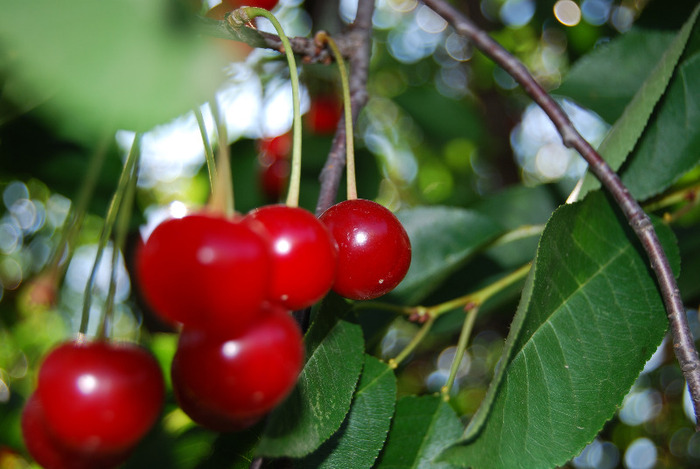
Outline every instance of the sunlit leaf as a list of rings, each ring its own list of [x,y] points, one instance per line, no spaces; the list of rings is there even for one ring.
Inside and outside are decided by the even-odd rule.
[[[556,94],[572,98],[580,105],[595,112],[610,124],[614,123],[622,114],[624,110],[649,75],[656,66],[676,36],[675,32],[638,29],[633,29],[628,32],[596,48],[578,60],[567,74],[560,87],[555,90]]]
[[[534,268],[529,277],[496,376],[482,405],[466,430],[463,444],[452,447],[445,454],[445,459],[453,463],[476,468],[541,468],[561,465],[576,455],[591,441],[614,412],[663,338],[667,324],[663,304],[647,260],[627,225],[601,192],[595,192],[578,204],[564,206],[555,212],[542,236]],[[678,271],[679,257],[672,232],[664,225],[658,223],[656,227],[674,268]]]
[[[315,452],[308,457],[294,464],[298,468],[340,469],[351,468],[356,469],[371,468],[384,445],[394,411],[396,395],[396,381],[393,370],[387,365],[367,354],[364,367],[350,411],[341,429]]]
[[[339,428],[347,415],[364,360],[363,355],[364,344],[360,327],[341,320],[316,348],[308,359],[295,389],[285,402],[270,415],[258,449],[260,455],[274,457],[286,456],[302,457],[315,450]]]
[[[696,151],[700,138],[700,83],[700,28],[695,27],[700,6],[698,7],[668,47],[655,68],[649,75],[599,148],[600,153],[614,170],[618,170],[625,160],[629,160],[628,167],[623,169],[623,181],[634,196],[640,199],[644,199],[664,189],[697,163],[700,157]],[[588,174],[581,191],[581,196],[599,187],[599,183],[592,174]],[[654,116],[649,120],[654,108],[658,108]],[[656,106],[662,95],[664,99]]]
[[[435,396],[409,396],[398,400],[396,407],[396,412],[386,447],[376,467],[378,469],[449,469],[455,466],[445,462],[438,462],[436,459],[444,449],[457,439],[462,434],[463,426],[450,406],[442,398]]]

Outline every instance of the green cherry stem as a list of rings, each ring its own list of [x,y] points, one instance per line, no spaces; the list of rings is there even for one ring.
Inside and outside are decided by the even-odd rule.
[[[215,173],[216,177],[212,186],[212,196],[207,208],[216,213],[222,213],[228,216],[234,215],[235,205],[233,183],[231,171],[230,152],[227,127],[225,118],[221,109],[215,96],[210,102],[211,111],[216,124],[218,139],[218,147],[215,167],[216,169]]]
[[[479,290],[439,304],[431,306],[401,306],[380,302],[374,302],[368,301],[355,303],[352,308],[357,311],[364,310],[385,310],[408,316],[411,320],[422,321],[429,320],[456,309],[470,306],[477,307],[481,306],[484,302],[509,286],[526,276],[532,264],[528,263],[511,273],[489,285]]]
[[[327,43],[330,48],[337,63],[340,74],[343,95],[345,128],[346,132],[346,153],[347,199],[352,200],[357,198],[356,174],[355,168],[354,149],[354,139],[352,123],[352,115],[350,90],[346,66],[342,55],[335,41],[324,31],[320,31],[315,35],[315,40],[321,44]]]
[[[436,317],[430,317],[421,327],[417,334],[412,339],[406,347],[395,357],[389,360],[388,364],[392,369],[396,369],[415,349],[420,344],[434,324]]]
[[[449,400],[450,393],[456,378],[458,370],[466,350],[471,333],[478,313],[479,307],[475,305],[468,305],[465,309],[467,311],[458,342],[451,366],[450,373],[445,384],[440,390],[444,400]]]
[[[110,329],[113,322],[116,290],[118,277],[118,268],[119,254],[123,251],[128,233],[134,199],[136,190],[138,169],[138,161],[136,161],[132,170],[131,178],[129,180],[123,200],[118,210],[118,215],[114,230],[115,233],[112,251],[110,282],[107,297],[105,303],[105,308],[98,334],[98,338],[103,339],[110,336]]]
[[[251,22],[253,18],[262,16],[269,20],[273,25],[283,45],[284,52],[288,63],[292,90],[293,112],[293,129],[292,160],[289,186],[286,201],[286,205],[290,207],[297,207],[299,202],[302,150],[301,145],[302,129],[300,105],[298,72],[291,44],[278,20],[266,9],[254,7],[243,7],[229,15],[228,20],[234,26]]]
[[[210,187],[213,193],[214,186],[216,179],[216,167],[214,153],[208,135],[205,122],[200,108],[197,106],[192,109],[196,118],[202,139],[203,142],[205,158],[207,166],[209,179],[210,183]]]
[[[110,202],[98,243],[95,259],[90,275],[86,284],[84,296],[83,307],[79,331],[81,335],[85,335],[87,331],[92,299],[92,293],[97,271],[103,252],[115,223],[118,211],[121,205],[131,179],[134,176],[133,171],[140,154],[140,146],[141,134],[136,134],[131,148],[126,160],[118,181],[117,188]]]

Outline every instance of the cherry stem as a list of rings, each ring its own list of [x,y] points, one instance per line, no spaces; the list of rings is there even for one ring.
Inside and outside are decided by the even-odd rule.
[[[355,168],[353,127],[352,122],[352,112],[350,90],[347,71],[343,57],[335,41],[325,31],[321,31],[316,34],[315,38],[320,44],[327,43],[330,48],[337,63],[340,74],[342,87],[343,97],[344,116],[346,135],[346,160],[347,190],[347,199],[352,200],[357,199],[356,173]]]
[[[80,231],[87,207],[95,188],[107,154],[107,149],[111,140],[112,134],[107,132],[100,141],[91,157],[84,181],[76,198],[75,206],[70,212],[63,226],[59,241],[46,270],[55,275],[57,281],[62,278],[68,266],[74,250],[76,237]]]
[[[290,207],[297,207],[299,202],[302,149],[301,151],[302,128],[300,105],[298,72],[292,46],[279,21],[266,9],[254,7],[244,7],[229,15],[229,22],[233,25],[250,22],[253,18],[261,16],[269,20],[277,32],[282,43],[282,48],[287,60],[290,73],[290,78],[292,90],[293,112],[293,131],[292,158],[290,180],[286,201],[286,205]]]
[[[218,145],[216,163],[215,179],[212,188],[212,195],[208,207],[213,213],[222,213],[228,216],[232,216],[235,209],[233,183],[231,171],[230,152],[228,140],[228,133],[225,118],[215,96],[210,102],[213,117],[216,124],[218,140]]]
[[[98,339],[104,339],[110,336],[110,330],[113,323],[115,300],[118,276],[118,271],[119,254],[123,251],[128,233],[137,184],[138,166],[138,161],[136,161],[133,168],[126,190],[123,200],[118,210],[118,216],[116,220],[114,241],[112,246],[111,273],[110,282],[107,297],[105,303],[105,308],[98,334]]]
[[[110,236],[116,220],[118,212],[128,188],[130,182],[134,175],[134,170],[137,161],[140,155],[140,146],[141,134],[136,134],[131,148],[126,160],[118,181],[117,188],[111,199],[105,218],[105,221],[99,239],[94,263],[85,288],[82,315],[79,329],[79,333],[83,335],[87,333],[88,324],[92,300],[92,292],[95,281],[97,270],[106,245]]]
[[[675,221],[694,207],[700,203],[700,182],[693,185],[677,190],[666,195],[653,202],[649,203],[644,206],[645,210],[650,212],[655,211],[678,204],[686,203],[673,213],[664,213],[664,222],[671,223]]]
[[[479,290],[451,300],[432,306],[401,306],[379,302],[362,302],[356,303],[353,307],[356,311],[366,309],[377,309],[391,311],[408,316],[412,320],[422,322],[431,318],[435,318],[450,311],[467,306],[472,307],[479,307],[489,299],[498,293],[526,276],[530,269],[531,263],[524,265],[515,271],[507,275]]]
[[[421,327],[418,332],[401,352],[395,357],[389,360],[388,364],[392,369],[396,369],[416,348],[422,341],[432,327],[436,318],[433,316],[428,319]]]
[[[473,328],[478,313],[479,307],[475,305],[467,308],[467,313],[462,328],[451,366],[450,373],[445,384],[441,389],[441,393],[445,401],[449,400],[451,390],[454,384],[458,370],[465,353]]]
[[[216,165],[213,150],[208,135],[205,122],[200,107],[194,107],[193,111],[196,118],[202,139],[203,142],[205,158],[207,166],[211,190],[213,196],[213,190],[216,179]]]

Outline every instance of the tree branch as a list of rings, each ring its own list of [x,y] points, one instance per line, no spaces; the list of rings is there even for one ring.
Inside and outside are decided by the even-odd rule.
[[[664,302],[673,339],[675,353],[689,388],[694,407],[696,420],[696,431],[700,431],[700,360],[687,321],[685,309],[671,268],[649,218],[621,181],[619,177],[583,137],[576,130],[563,110],[544,90],[529,72],[525,66],[465,16],[443,0],[424,0],[424,3],[451,24],[457,33],[469,39],[483,52],[512,76],[524,89],[529,96],[545,111],[556,127],[565,145],[577,150],[589,164],[589,168],[613,197],[640,241],[649,258],[651,266],[656,275]]]

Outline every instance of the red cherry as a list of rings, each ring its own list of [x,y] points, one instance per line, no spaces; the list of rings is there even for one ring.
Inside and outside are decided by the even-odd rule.
[[[34,460],[46,469],[92,469],[97,467],[107,469],[119,466],[129,457],[131,450],[114,453],[105,453],[85,451],[76,451],[66,447],[52,435],[47,429],[43,407],[36,394],[32,394],[25,404],[21,418],[21,426],[23,437],[27,450]]]
[[[387,293],[397,286],[404,277],[410,265],[411,255],[411,247],[407,233],[393,213],[381,205],[371,201],[362,199],[355,199],[342,202],[331,207],[321,215],[320,219],[328,228],[338,247],[338,269],[333,290],[344,297],[357,300],[366,300],[376,298]]]
[[[243,6],[248,6],[262,8],[269,10],[272,10],[277,4],[279,0],[224,0],[224,2],[229,4],[233,8],[239,8]]]
[[[191,403],[198,403],[200,410],[209,415],[217,415],[222,419],[235,422],[251,421],[260,418],[284,399],[293,388],[301,368],[304,354],[300,330],[292,317],[279,307],[274,307],[242,334],[228,336],[216,334],[210,331],[184,327],[181,333],[176,353],[173,359],[171,371],[173,382],[177,384],[177,396],[186,412]],[[192,415],[196,421],[201,415]]]
[[[283,159],[278,159],[273,161],[268,165],[261,166],[259,175],[261,188],[267,201],[276,202],[280,200],[286,188],[290,170],[290,165],[288,161]]]
[[[140,251],[137,264],[138,282],[147,301],[164,319],[190,325],[220,329],[240,330],[246,327],[257,317],[262,304],[267,298],[267,285],[270,274],[270,260],[269,243],[262,228],[249,221],[231,221],[223,217],[200,214],[165,221],[154,230]]]
[[[270,205],[252,211],[246,216],[261,223],[268,232],[272,244],[273,262],[269,296],[270,300],[281,304],[288,309],[297,310],[313,305],[327,294],[333,284],[337,263],[337,256],[335,244],[326,227],[311,213],[299,207],[289,207],[282,205]]]
[[[279,159],[287,159],[290,153],[292,146],[292,136],[290,132],[288,132],[279,136],[269,138],[265,138],[257,141],[257,145],[261,163],[264,164]]]
[[[40,368],[38,376],[37,395],[43,407],[47,428],[56,439],[72,450],[86,452],[113,453],[123,451],[132,447],[148,432],[160,414],[164,398],[164,384],[160,368],[154,358],[143,348],[130,344],[115,344],[99,341],[85,343],[71,342],[62,344],[47,355]]]
[[[319,95],[311,99],[310,107],[306,115],[306,122],[311,131],[317,134],[331,134],[335,132],[339,121],[343,111],[343,106],[336,96],[332,95]]]
[[[171,375],[174,395],[180,407],[193,421],[202,426],[218,432],[230,432],[242,430],[252,426],[260,420],[262,416],[251,417],[244,419],[234,419],[227,417],[197,398],[197,397],[187,390],[187,385],[182,380],[179,369],[173,368]]]

